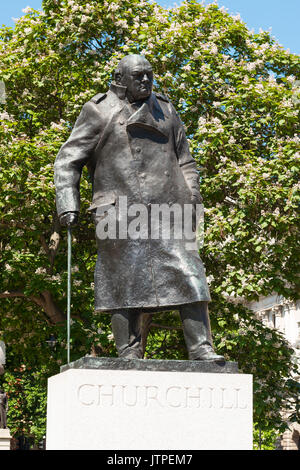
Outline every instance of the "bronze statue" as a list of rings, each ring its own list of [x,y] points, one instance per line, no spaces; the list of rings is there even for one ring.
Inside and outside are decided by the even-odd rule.
[[[143,56],[130,55],[123,58],[115,71],[114,80],[106,93],[99,93],[84,105],[67,142],[61,147],[55,162],[56,203],[60,222],[63,226],[72,226],[78,223],[80,203],[79,186],[82,168],[87,166],[93,185],[93,200],[90,209],[95,220],[98,255],[95,272],[95,310],[111,313],[112,329],[119,356],[126,358],[142,358],[141,337],[141,314],[172,310],[179,310],[190,360],[203,360],[224,361],[223,357],[216,354],[213,349],[208,311],[210,296],[204,268],[197,249],[187,250],[187,237],[177,238],[151,237],[152,208],[159,205],[184,207],[200,204],[202,200],[199,190],[199,177],[195,162],[190,153],[183,125],[168,98],[160,94],[152,92],[153,76],[151,65]],[[138,203],[149,210],[148,225],[140,238],[119,235],[125,214],[121,210],[121,202],[126,195],[127,207]],[[117,236],[110,238],[99,237],[98,228],[108,221],[111,208],[117,212]],[[133,216],[129,210],[126,216],[130,222]]]
[[[0,428],[6,428],[7,426],[7,417],[8,403],[8,399],[6,394],[4,390],[0,389]]]

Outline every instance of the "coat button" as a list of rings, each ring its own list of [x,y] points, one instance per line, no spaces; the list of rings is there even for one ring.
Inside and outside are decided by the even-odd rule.
[[[167,176],[171,176],[170,175],[168,171],[166,171],[163,173]]]
[[[136,150],[137,153],[140,153],[141,152],[141,148],[139,147],[137,147]]]
[[[119,122],[120,125],[123,125],[124,123],[123,119],[122,121],[121,119]]]
[[[140,178],[144,179],[146,175],[145,173],[141,173],[140,176]]]

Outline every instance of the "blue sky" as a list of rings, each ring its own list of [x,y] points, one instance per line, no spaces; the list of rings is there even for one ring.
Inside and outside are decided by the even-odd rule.
[[[300,54],[300,36],[299,32],[300,26],[300,0],[218,0],[218,5],[228,8],[228,12],[233,14],[240,13],[242,20],[246,23],[249,28],[259,32],[259,27],[266,31],[271,27],[271,32],[283,47],[289,48],[292,53]],[[11,17],[18,18],[23,14],[22,9],[29,5],[34,8],[41,9],[42,0],[10,0],[12,1],[1,0],[0,24],[5,24],[12,27],[14,23]],[[180,0],[175,1],[169,0],[158,0],[156,2],[165,7],[169,7],[181,3]],[[212,3],[212,0],[205,0],[205,3]]]

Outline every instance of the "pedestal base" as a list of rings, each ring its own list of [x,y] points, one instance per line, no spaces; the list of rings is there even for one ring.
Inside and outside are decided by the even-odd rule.
[[[79,450],[196,450],[229,450],[252,449],[252,375],[239,374],[235,363],[218,364],[193,361],[171,361],[137,360],[85,357],[67,366],[63,366],[61,373],[50,378],[48,382],[47,427],[46,446],[48,450],[64,449]]]
[[[7,428],[4,429],[0,428],[0,451],[3,450],[10,450],[10,447],[11,437],[9,429]]]

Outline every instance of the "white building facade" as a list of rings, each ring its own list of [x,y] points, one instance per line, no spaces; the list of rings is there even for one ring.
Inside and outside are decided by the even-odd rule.
[[[281,296],[275,294],[267,297],[263,297],[257,301],[250,302],[247,306],[256,313],[258,318],[267,326],[271,328],[275,328],[282,332],[293,348],[298,349],[300,346],[300,300],[295,302],[286,299]]]
[[[300,365],[300,300],[296,301],[290,301],[281,296],[275,294],[266,297],[262,297],[257,301],[250,302],[247,306],[256,313],[257,317],[267,326],[270,328],[275,328],[282,332],[287,340],[293,348]],[[290,423],[290,429],[283,434],[279,443],[278,444],[278,449],[287,450],[300,450],[300,423]],[[300,377],[295,377],[295,380],[300,380]]]

